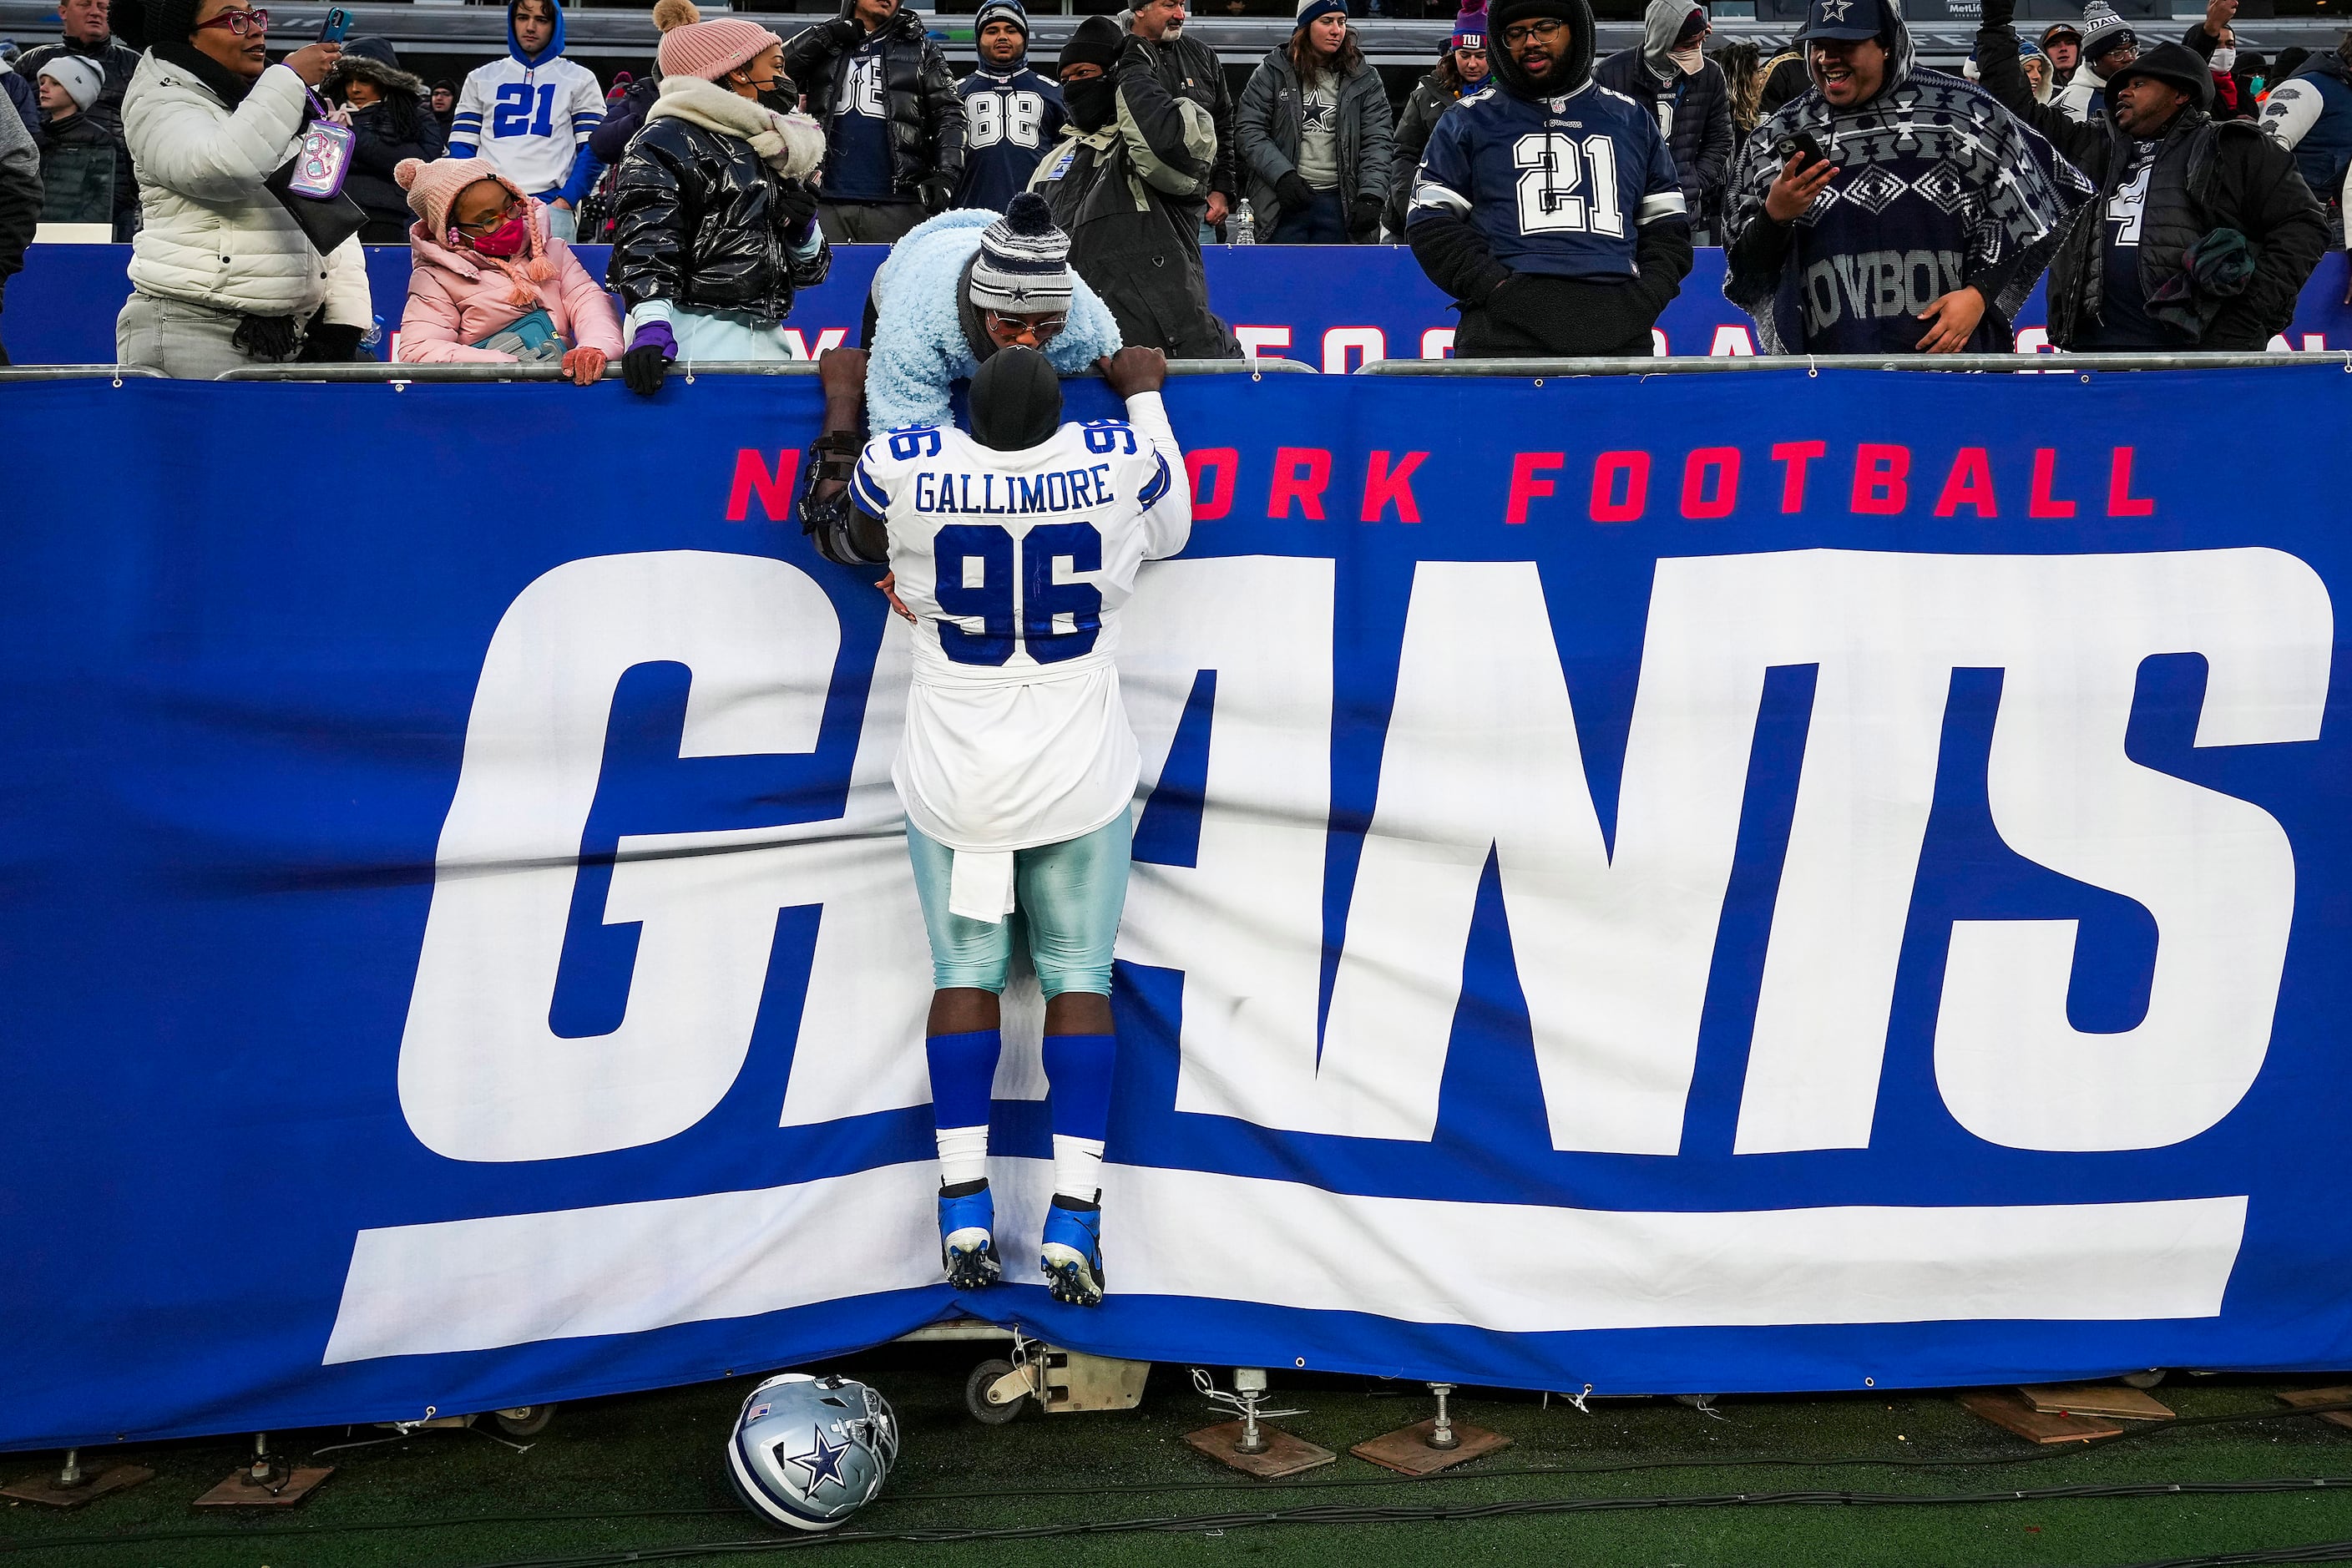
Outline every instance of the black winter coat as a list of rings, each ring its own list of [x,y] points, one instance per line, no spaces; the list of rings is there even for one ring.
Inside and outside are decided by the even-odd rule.
[[[139,207],[137,185],[131,162],[120,135],[84,111],[62,121],[45,121],[35,137],[41,153],[44,196],[42,217],[44,222],[110,224],[116,242],[128,241],[136,230]]]
[[[1234,122],[1260,243],[1278,243],[1291,216],[1277,200],[1277,182],[1297,171],[1303,140],[1302,84],[1286,48],[1271,49],[1245,85]],[[1343,221],[1354,226],[1353,204],[1358,196],[1389,197],[1393,157],[1392,121],[1385,91],[1376,68],[1361,64],[1351,73],[1333,82],[1338,115],[1335,141]],[[1377,239],[1377,233],[1359,232],[1350,236],[1360,243]]]
[[[1736,153],[1727,79],[1720,65],[1709,58],[1696,74],[1662,83],[1649,69],[1640,45],[1611,55],[1595,68],[1592,79],[1601,86],[1630,97],[1658,119],[1660,102],[1670,100],[1679,85],[1681,96],[1674,107],[1666,139],[1691,219],[1696,225],[1721,210]]]
[[[2146,300],[2184,271],[2183,254],[2210,230],[2234,227],[2252,243],[2256,272],[2243,292],[2225,299],[2200,297],[2200,333],[2181,338],[2179,347],[2220,352],[2259,352],[2290,322],[2301,288],[2328,246],[2325,216],[2292,159],[2247,121],[2215,122],[2192,104],[2177,114],[2156,154],[2143,212],[2138,278]],[[2133,142],[2114,123],[2112,104],[2097,123],[2081,124],[2033,99],[2020,68],[2013,28],[1986,27],[1977,37],[1981,85],[2099,184],[2098,197],[2083,207],[2053,257],[2046,283],[2050,340],[2058,348],[2074,348],[2101,319],[2107,237],[2105,205],[2131,171]]]
[[[950,194],[961,182],[965,159],[966,132],[962,101],[942,52],[928,39],[921,16],[901,8],[887,26],[883,74],[887,101],[894,191],[901,199],[919,200],[921,182],[935,172],[945,175],[945,190]],[[784,68],[806,99],[806,110],[824,127],[830,140],[850,61],[866,36],[861,24],[848,15],[853,0],[845,0],[843,16],[798,33],[786,46]]]
[[[1439,121],[1461,100],[1435,69],[1424,76],[1411,93],[1397,121],[1393,140],[1391,190],[1383,216],[1387,228],[1398,237],[1403,235],[1415,177],[1428,142]]]
[[[446,132],[430,110],[430,91],[419,78],[365,57],[352,56],[339,63],[327,86],[331,97],[347,79],[368,81],[381,94],[380,102],[352,111],[349,121],[354,135],[352,169],[343,188],[374,222],[405,230],[415,218],[405,194],[394,180],[394,170],[403,159],[438,160],[446,147]]]
[[[1215,51],[1198,38],[1181,36],[1173,39],[1163,37],[1151,45],[1157,78],[1170,96],[1188,98],[1208,111],[1216,133],[1217,143],[1206,190],[1223,194],[1236,205],[1242,191],[1234,120],[1235,105]],[[1126,31],[1132,14],[1124,12],[1119,19]]]
[[[806,259],[795,256],[783,232],[790,221],[776,201],[783,182],[746,142],[674,116],[649,120],[628,147],[614,191],[614,237],[607,280],[631,309],[646,300],[663,300],[686,308],[738,313],[769,327],[788,317],[797,289],[821,283],[829,270],[830,250],[821,237]]]
[[[1071,236],[1070,264],[1110,308],[1127,346],[1157,347],[1172,358],[1239,358],[1240,351],[1225,323],[1210,310],[1198,234],[1202,204],[1214,158],[1214,134],[1207,109],[1190,95],[1173,95],[1164,87],[1155,45],[1129,34],[1111,74],[1117,84],[1118,112],[1107,126],[1089,134],[1071,121],[1042,159],[1030,186],[1045,199],[1058,226]]]

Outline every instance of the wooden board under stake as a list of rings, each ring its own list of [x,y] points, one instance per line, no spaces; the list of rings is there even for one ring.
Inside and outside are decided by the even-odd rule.
[[[1269,1445],[1265,1452],[1255,1454],[1241,1453],[1234,1446],[1243,1431],[1243,1423],[1235,1420],[1186,1433],[1184,1441],[1211,1458],[1258,1479],[1279,1479],[1335,1463],[1336,1454],[1261,1421],[1258,1429]]]
[[[1978,1416],[2041,1445],[2077,1442],[2120,1435],[2125,1428],[2108,1420],[2075,1415],[2049,1415],[2036,1410],[2023,1396],[2012,1390],[1978,1390],[1960,1395],[1958,1403]]]
[[[74,1509],[111,1492],[124,1490],[152,1479],[154,1473],[151,1468],[133,1465],[116,1465],[92,1476],[82,1486],[63,1489],[56,1484],[56,1471],[44,1472],[0,1489],[0,1497],[64,1509]]]
[[[2045,1414],[2067,1414],[2119,1420],[2158,1421],[2176,1419],[2176,1413],[2144,1391],[2119,1384],[2029,1385],[2017,1392],[2037,1411]]]
[[[1403,1474],[1418,1477],[1434,1473],[1510,1446],[1512,1439],[1492,1430],[1457,1422],[1452,1427],[1459,1445],[1450,1450],[1429,1447],[1427,1438],[1434,1428],[1433,1417],[1354,1446],[1349,1450],[1358,1457]]]
[[[278,1489],[250,1484],[247,1470],[240,1469],[195,1500],[194,1507],[289,1507],[301,1501],[334,1472],[331,1466],[297,1468]]]
[[[2283,1392],[2277,1395],[2281,1402],[2294,1408],[2347,1403],[2352,1403],[2352,1386],[2331,1387]],[[2317,1419],[2352,1429],[2352,1410],[2325,1412]]]

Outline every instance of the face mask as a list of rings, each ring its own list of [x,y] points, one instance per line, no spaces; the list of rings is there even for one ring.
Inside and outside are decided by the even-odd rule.
[[[1095,131],[1108,123],[1116,112],[1116,83],[1107,76],[1063,85],[1065,103],[1070,117],[1083,131]]]
[[[763,108],[780,116],[797,112],[798,101],[796,94],[784,91],[778,86],[772,84],[759,87],[757,90],[757,101]]]
[[[520,253],[528,245],[530,235],[528,218],[518,212],[488,235],[467,237],[470,247],[484,255],[499,258],[509,258]]]
[[[1668,57],[1685,75],[1696,75],[1702,68],[1704,61],[1702,46],[1696,43],[1685,48],[1668,50]]]
[[[2233,68],[2236,58],[2236,50],[2232,47],[2221,47],[2216,49],[2210,58],[2211,68],[2216,73],[2228,74]]]

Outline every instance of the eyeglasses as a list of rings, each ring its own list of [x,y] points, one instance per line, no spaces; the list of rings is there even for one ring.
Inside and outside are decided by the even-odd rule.
[[[1066,315],[1043,315],[1033,317],[1004,314],[991,309],[984,311],[988,327],[992,332],[1011,336],[1033,335],[1039,343],[1049,341],[1062,332],[1066,325]]]
[[[450,226],[460,232],[475,236],[485,236],[493,232],[515,216],[521,209],[521,204],[510,195],[499,210],[489,218],[472,224],[453,221]]]
[[[1566,30],[1567,24],[1556,18],[1540,18],[1529,22],[1514,24],[1505,29],[1501,36],[1506,46],[1517,46],[1533,39],[1549,40]]]
[[[196,24],[194,29],[225,28],[238,37],[267,33],[269,22],[269,13],[265,9],[229,10],[208,20]]]

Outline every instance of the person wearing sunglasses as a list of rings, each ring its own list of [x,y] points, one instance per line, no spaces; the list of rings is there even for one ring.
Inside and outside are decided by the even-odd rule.
[[[408,297],[396,345],[396,360],[417,363],[556,363],[576,385],[592,385],[622,351],[619,319],[610,298],[552,227],[547,207],[479,158],[401,162],[394,174],[417,220],[409,233],[412,258]]]
[[[143,220],[128,269],[133,290],[116,325],[118,360],[204,380],[250,364],[352,359],[373,319],[363,258],[355,235],[321,252],[290,205],[304,198],[280,195],[270,183],[295,157],[307,122],[326,111],[315,90],[341,57],[339,44],[308,43],[273,65],[268,58],[268,12],[230,0],[151,0],[147,12],[149,47],[122,103],[125,138],[139,180]]]
[[[1069,265],[1070,242],[1040,196],[1023,191],[1013,197],[1004,215],[959,208],[929,219],[899,241],[875,277],[865,314],[864,350],[836,348],[823,354],[819,371],[826,395],[826,422],[809,460],[810,495],[804,512],[826,527],[846,519],[848,473],[867,431],[952,423],[951,394],[999,352],[1014,347],[1035,349],[1064,376],[1081,374],[1123,345],[1118,327],[1108,307]]]

